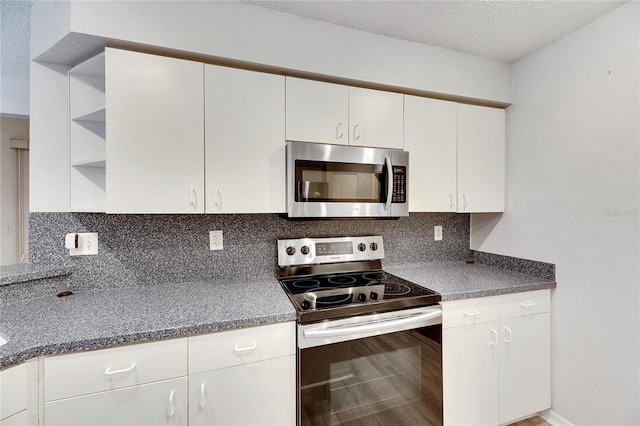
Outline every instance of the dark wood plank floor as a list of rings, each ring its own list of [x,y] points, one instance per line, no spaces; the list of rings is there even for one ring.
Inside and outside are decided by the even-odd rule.
[[[550,426],[550,424],[545,421],[541,418],[537,416],[514,423],[513,423],[508,426]]]

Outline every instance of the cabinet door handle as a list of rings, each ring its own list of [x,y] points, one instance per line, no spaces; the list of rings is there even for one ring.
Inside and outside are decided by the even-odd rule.
[[[221,199],[220,192],[217,187],[215,188],[214,189],[214,206],[219,212],[221,209]]]
[[[463,208],[465,211],[468,205],[467,200],[467,194],[462,194],[463,204]]]
[[[463,311],[463,314],[467,316],[475,317],[475,316],[479,315],[479,311],[474,309],[475,310],[467,311]]]
[[[535,303],[530,301],[526,301],[528,302],[524,302],[520,303],[520,306],[524,308],[532,307],[535,306]]]
[[[496,346],[498,342],[498,334],[496,330],[492,329],[491,330],[491,344],[492,346]]]
[[[449,193],[450,199],[450,209],[453,209],[455,205],[455,198],[453,193]]]
[[[168,413],[168,417],[173,417],[175,414],[174,395],[175,392],[172,390],[169,396]]]
[[[355,141],[359,139],[360,138],[359,125],[360,124],[356,124],[353,129],[353,140]]]
[[[234,351],[237,352],[245,352],[253,350],[257,348],[257,342],[254,341],[251,345],[244,347],[240,347],[237,345],[234,346]]]
[[[507,343],[511,343],[512,341],[512,330],[508,327],[504,326],[505,332],[505,337],[504,341]]]
[[[205,387],[205,383],[203,383],[201,384],[200,393],[199,408],[201,409],[205,408],[207,401],[206,402]]]
[[[196,208],[197,200],[197,196],[196,191],[194,187],[191,187],[190,192],[190,205],[194,208]]]
[[[104,374],[108,376],[111,375],[119,374],[129,372],[133,370],[136,366],[136,365],[134,362],[130,367],[118,370],[111,370],[110,367],[105,370]]]
[[[341,122],[339,122],[336,127],[336,139],[341,139],[344,135],[344,133],[342,129],[343,123]]]

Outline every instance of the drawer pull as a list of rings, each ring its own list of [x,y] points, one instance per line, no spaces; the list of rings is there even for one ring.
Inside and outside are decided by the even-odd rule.
[[[473,311],[464,311],[463,314],[467,316],[475,316],[479,315],[479,311],[475,310],[471,310]]]
[[[257,343],[254,341],[252,344],[252,345],[244,347],[240,347],[236,345],[234,347],[234,351],[237,352],[245,352],[253,350],[257,348]]]
[[[130,367],[118,370],[112,370],[109,368],[106,369],[104,373],[106,375],[111,375],[129,372],[133,370],[136,366],[136,365],[134,362]]]
[[[169,396],[168,413],[168,417],[173,417],[175,413],[174,396],[175,391],[172,390]]]
[[[535,303],[530,301],[526,301],[528,302],[524,302],[520,303],[520,306],[524,308],[531,307],[535,306]]]

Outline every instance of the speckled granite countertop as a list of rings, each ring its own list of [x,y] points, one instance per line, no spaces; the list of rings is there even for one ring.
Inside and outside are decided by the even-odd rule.
[[[448,301],[469,298],[491,296],[503,294],[552,288],[556,288],[556,281],[484,265],[470,264],[463,262],[437,262],[426,264],[388,267],[382,268],[387,272],[438,292],[442,295],[442,301]]]
[[[275,278],[253,282],[209,282],[155,285],[135,288],[87,291],[62,298],[52,296],[19,302],[7,302],[0,305],[0,335],[10,342],[0,347],[0,369],[13,365],[36,356],[104,348],[130,343],[137,343],[259,325],[295,320],[296,312]],[[441,293],[443,301],[552,288],[556,286],[556,281],[488,266],[458,262],[444,262],[413,265],[383,267],[386,271]]]
[[[275,279],[244,283],[189,283],[151,286],[135,288],[88,291],[61,298],[53,296],[26,301],[0,304],[0,334],[9,342],[0,347],[0,369],[16,364],[36,356],[110,347],[128,343],[136,343],[287,321],[296,320],[296,311]]]
[[[25,264],[19,264],[4,266],[0,266],[0,286],[41,279],[67,275],[73,272],[73,268],[69,267],[34,266],[27,263]]]

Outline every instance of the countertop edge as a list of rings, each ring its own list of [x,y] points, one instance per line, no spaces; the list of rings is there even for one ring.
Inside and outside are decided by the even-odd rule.
[[[497,296],[507,294],[549,289],[555,289],[557,285],[556,281],[546,281],[541,283],[522,285],[523,286],[473,291],[467,291],[456,293],[450,293],[442,296],[441,302],[445,302],[468,299],[486,297]]]
[[[146,343],[170,339],[185,338],[205,334],[220,332],[293,321],[297,320],[297,315],[293,309],[288,313],[282,313],[257,317],[250,317],[241,319],[200,324],[184,327],[144,331],[124,335],[108,336],[90,339],[66,342],[61,342],[28,348],[15,353],[3,353],[0,346],[0,371],[22,363],[36,357],[52,355],[58,355],[76,352],[106,349],[125,345]]]
[[[38,266],[34,266],[30,264],[20,264],[16,265],[0,266],[0,286],[15,284],[42,279],[59,277],[69,275],[73,273],[73,267],[67,266],[60,267]]]

